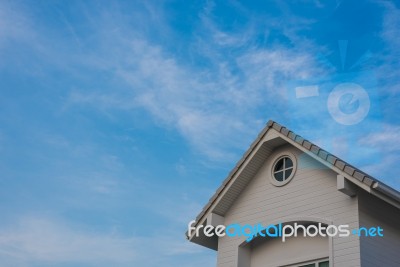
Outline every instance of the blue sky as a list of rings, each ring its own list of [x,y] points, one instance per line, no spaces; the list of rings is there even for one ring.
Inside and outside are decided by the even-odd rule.
[[[216,254],[184,240],[187,222],[193,219],[269,119],[273,119],[352,163],[395,188],[400,189],[399,168],[400,136],[400,86],[400,4],[388,1],[294,1],[290,5],[280,1],[122,1],[4,1],[0,2],[0,200],[0,263],[11,266],[214,266]],[[300,97],[295,93],[306,86],[319,89],[312,97]],[[357,122],[346,120],[358,110],[365,111]],[[344,87],[351,90],[335,100],[333,92],[341,93]],[[368,99],[357,95],[360,89]]]

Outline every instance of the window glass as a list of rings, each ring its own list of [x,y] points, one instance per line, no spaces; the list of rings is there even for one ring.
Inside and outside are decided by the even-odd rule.
[[[284,180],[285,178],[285,181],[288,177],[289,179],[290,174],[291,176],[292,170],[293,169],[289,169],[285,170]]]
[[[280,172],[276,172],[274,175],[275,179],[278,181],[282,182],[284,180],[283,177],[283,173],[285,172],[281,171],[278,171]]]
[[[276,172],[284,169],[284,159],[280,159],[275,165],[274,171]]]
[[[314,260],[307,263],[298,264],[290,265],[290,267],[329,267],[329,260],[325,259],[321,259],[323,260]]]
[[[288,168],[293,167],[293,163],[291,159],[289,158],[285,158],[285,168]]]

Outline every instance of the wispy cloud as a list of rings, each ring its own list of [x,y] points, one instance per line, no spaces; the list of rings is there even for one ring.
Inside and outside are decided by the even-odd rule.
[[[380,80],[381,88],[380,92],[382,96],[382,100],[386,102],[390,102],[391,104],[382,105],[382,109],[385,115],[392,120],[397,120],[400,118],[396,108],[400,105],[398,96],[400,89],[399,81],[400,73],[400,63],[398,59],[400,56],[400,52],[399,48],[400,44],[400,30],[398,26],[400,22],[400,9],[396,3],[391,1],[377,1],[384,9],[382,25],[381,26],[382,28],[379,34],[380,39],[383,43],[381,50],[373,58],[372,62],[375,63],[372,67],[378,74]]]
[[[20,41],[24,40],[28,40],[33,38],[33,32],[30,31],[29,19],[21,11],[20,6],[14,4],[10,2],[11,3],[2,3],[0,6],[0,48],[2,48],[2,45],[5,45],[5,42],[16,40]]]
[[[374,175],[378,178],[388,182],[392,186],[396,188],[400,188],[400,178],[397,169],[389,166],[396,166],[398,163],[398,155],[400,151],[400,135],[399,137],[400,126],[394,125],[386,124],[380,131],[366,135],[366,136],[359,140],[360,145],[380,150],[382,155],[380,160],[377,160],[375,164],[371,164],[365,167],[366,171]]]
[[[112,5],[109,10],[90,11],[83,6],[85,22],[90,30],[90,51],[85,46],[89,40],[76,31],[74,27],[60,11],[66,30],[73,40],[70,47],[53,38],[50,31],[36,26],[35,22],[23,13],[18,16],[27,18],[21,34],[28,33],[24,38],[40,46],[36,49],[42,58],[78,78],[82,78],[79,69],[103,71],[114,74],[114,79],[119,79],[120,88],[112,88],[106,84],[98,90],[87,88],[75,88],[71,90],[69,97],[63,109],[73,108],[73,105],[88,105],[106,112],[110,109],[143,109],[150,113],[156,122],[166,127],[175,129],[198,151],[210,159],[224,161],[230,161],[238,156],[236,151],[243,150],[244,143],[239,140],[251,140],[268,118],[276,116],[284,110],[272,103],[285,100],[284,80],[306,78],[324,71],[313,56],[318,48],[303,40],[297,39],[295,30],[287,31],[287,36],[297,42],[297,48],[290,48],[284,45],[261,46],[253,41],[258,32],[252,22],[233,32],[220,29],[214,18],[212,4],[200,11],[196,34],[187,46],[186,52],[191,54],[192,62],[184,61],[181,56],[160,42],[159,37],[164,35],[152,36],[148,32],[171,32],[170,36],[175,36],[167,25],[168,14],[153,5],[147,4],[141,7],[148,16],[132,16],[128,19],[118,5]],[[153,22],[145,27],[126,27],[131,23],[144,26],[149,19]],[[197,65],[203,60],[207,61],[205,68]],[[279,27],[276,22],[272,27]],[[59,48],[54,47],[54,40]]]
[[[269,111],[270,116],[277,115],[283,108],[273,104],[277,101],[285,101],[284,81],[288,79],[299,79],[309,77],[322,71],[312,55],[313,51],[298,53],[297,49],[293,50],[284,46],[260,47],[251,44],[244,50],[238,48],[252,38],[246,31],[239,33],[224,32],[212,24],[212,17],[203,12],[200,27],[207,37],[197,36],[189,46],[202,48],[193,52],[196,58],[207,58],[207,68],[200,68],[188,62],[184,62],[176,55],[143,34],[133,34],[119,25],[98,27],[98,37],[105,37],[101,29],[117,28],[118,32],[108,33],[107,37],[113,40],[112,47],[100,47],[102,58],[86,58],[115,73],[116,77],[125,82],[126,87],[100,93],[96,92],[87,92],[83,89],[71,93],[68,104],[87,104],[104,109],[126,109],[141,108],[150,113],[156,122],[167,127],[176,129],[197,150],[213,160],[229,161],[238,156],[231,151],[243,150],[243,139],[250,141],[267,119],[264,114]],[[233,50],[232,55],[224,54],[229,50]],[[108,51],[119,51],[115,56]],[[263,115],[254,116],[255,111]],[[260,112],[261,107],[267,108]],[[271,103],[271,98],[276,100]]]
[[[400,22],[400,8],[396,6],[397,5],[393,2],[388,1],[384,1],[380,3],[385,7],[385,11],[383,19],[381,35],[386,44],[385,48],[385,52],[389,52],[388,56],[393,56],[393,53],[399,53],[398,48],[400,44],[400,30],[397,26]],[[388,63],[398,63],[398,61],[394,58],[387,57],[385,60]],[[387,66],[387,63],[382,66]]]
[[[383,129],[378,132],[369,134],[361,139],[359,141],[361,145],[366,145],[377,148],[381,149],[387,152],[396,152],[400,151],[400,135],[398,134],[400,131],[400,126],[396,125],[384,125]]]
[[[3,228],[0,232],[0,257],[3,264],[17,266],[41,262],[51,264],[51,263],[74,262],[82,264],[97,264],[105,265],[113,263],[122,264],[134,261],[137,256],[136,248],[138,245],[138,240],[119,236],[112,234],[101,234],[93,233],[89,230],[76,229],[62,223],[40,218],[24,218],[13,226],[7,229]]]
[[[173,256],[180,255],[192,255],[183,262],[189,266],[202,266],[205,260],[211,261],[205,254],[201,260],[195,256],[204,250],[187,242],[182,234],[180,239],[173,235],[160,229],[156,229],[153,236],[132,236],[120,234],[114,231],[100,232],[82,226],[69,224],[55,219],[39,217],[26,217],[20,219],[17,224],[7,227],[2,227],[0,231],[0,260],[4,266],[65,266],[62,264],[76,264],[73,266],[130,266],[146,262],[146,266],[173,266],[174,262]]]

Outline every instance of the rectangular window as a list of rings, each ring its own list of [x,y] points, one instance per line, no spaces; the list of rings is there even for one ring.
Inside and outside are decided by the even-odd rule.
[[[304,262],[300,264],[296,264],[285,266],[286,267],[329,267],[329,260],[327,259],[322,259],[320,260],[315,260],[307,262]]]

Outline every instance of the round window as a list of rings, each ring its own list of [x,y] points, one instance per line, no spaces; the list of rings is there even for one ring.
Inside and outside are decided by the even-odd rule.
[[[279,186],[288,183],[293,176],[295,171],[295,163],[291,156],[285,155],[280,157],[275,161],[275,162],[272,169],[272,180],[273,184]]]

